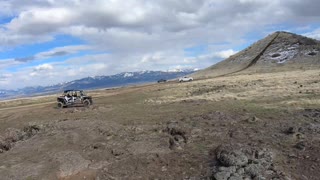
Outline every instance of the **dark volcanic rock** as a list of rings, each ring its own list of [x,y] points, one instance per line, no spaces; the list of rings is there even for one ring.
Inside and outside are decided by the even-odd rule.
[[[0,153],[4,153],[2,152],[7,151],[11,148],[11,145],[8,141],[4,140],[6,139],[0,136]]]
[[[232,166],[242,166],[248,163],[248,158],[239,148],[233,146],[239,146],[240,145],[236,145],[232,146],[233,145],[226,145],[224,146],[220,146],[218,149],[216,154],[218,159],[222,165],[227,167]]]
[[[290,127],[284,132],[287,134],[294,134],[296,132],[296,128],[294,127]]]
[[[38,133],[40,131],[40,127],[39,127],[35,125],[30,125],[32,126],[26,126],[23,131],[15,128],[9,128],[5,130],[4,137],[0,136],[0,153],[3,153],[4,151],[8,151],[13,147],[16,142],[26,140],[31,137]]]
[[[306,146],[305,142],[301,141],[302,142],[298,142],[294,147],[300,150],[304,150]]]
[[[213,179],[220,180],[228,180],[257,179],[261,180],[266,179],[279,178],[279,173],[276,172],[273,167],[273,154],[271,150],[261,148],[257,147],[253,147],[241,144],[225,144],[227,145],[222,145],[218,147],[215,151],[216,159],[218,161],[213,168]]]
[[[23,139],[24,134],[21,130],[13,128],[8,128],[7,130],[6,128],[5,134],[5,136],[4,134],[6,140],[12,142],[16,142],[22,139]]]

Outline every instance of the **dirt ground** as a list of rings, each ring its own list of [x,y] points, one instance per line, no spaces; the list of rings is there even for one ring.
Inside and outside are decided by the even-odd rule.
[[[244,74],[201,80],[185,83],[172,82],[88,92],[93,98],[94,104],[88,108],[80,107],[57,109],[55,103],[55,96],[51,96],[3,102],[0,108],[0,179],[6,180],[60,179],[70,180],[87,179],[204,179],[300,179],[317,180],[320,176],[320,70],[295,71],[259,74]]]

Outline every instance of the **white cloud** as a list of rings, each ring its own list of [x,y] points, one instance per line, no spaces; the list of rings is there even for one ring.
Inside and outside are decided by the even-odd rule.
[[[31,72],[29,75],[32,77],[37,76],[40,74],[36,72]]]
[[[52,58],[60,56],[64,56],[78,53],[82,51],[91,50],[93,49],[93,47],[85,45],[76,45],[72,46],[65,46],[54,48],[50,50],[42,52],[37,53],[37,54],[26,57],[19,57],[8,61],[16,61],[22,63],[26,63],[30,61],[40,60],[44,60],[50,58]]]
[[[166,58],[165,55],[162,54],[158,52],[158,53],[151,54],[147,54],[142,57],[141,63],[157,62],[162,61]]]
[[[217,56],[221,58],[225,58],[224,59],[229,57],[234,54],[238,52],[231,49],[227,49],[229,50],[224,50],[216,53]]]
[[[5,74],[0,74],[0,82],[4,82],[2,83],[6,82],[8,82],[6,81],[14,75],[10,73],[3,73]]]
[[[320,40],[320,28],[316,29],[314,31],[304,34],[304,36],[305,36],[319,40]]]
[[[11,67],[11,68],[16,66],[22,63],[20,62],[18,62],[13,59],[0,59],[0,73],[2,69],[6,69],[10,67]]]
[[[8,16],[12,15],[12,4],[8,1],[0,1],[0,7],[1,11],[0,12],[0,17],[1,15],[4,16]]]
[[[53,66],[49,64],[42,64],[37,66],[34,68],[35,73],[36,72],[41,71],[52,70],[53,68]]]
[[[18,17],[15,18],[9,23],[4,27],[10,31],[25,34],[34,35],[45,34],[57,31],[57,27],[58,28],[65,26],[69,24],[72,18],[72,11],[69,10],[71,9],[59,8],[36,8],[21,12]]]
[[[75,45],[73,46],[68,46],[58,47],[45,52],[41,52],[35,55],[35,59],[43,59],[51,57],[60,56],[66,55],[75,54],[81,51],[90,50],[94,47],[92,47],[87,45]]]
[[[124,1],[116,0],[36,0],[30,1],[20,0],[0,1],[0,18],[12,17],[12,20],[0,25],[0,52],[25,44],[32,44],[53,41],[56,35],[69,35],[84,41],[88,45],[77,45],[52,48],[44,52],[38,52],[28,57],[16,57],[0,60],[0,66],[1,72],[7,72],[9,68],[15,67],[19,71],[14,73],[13,82],[20,80],[25,83],[20,86],[36,84],[47,84],[40,76],[39,70],[44,68],[51,83],[95,75],[106,75],[126,71],[131,71],[147,69],[164,70],[179,67],[198,67],[203,68],[213,64],[235,53],[236,46],[241,45],[247,40],[245,35],[254,31],[257,38],[263,37],[271,31],[267,27],[275,27],[282,23],[294,25],[298,27],[308,27],[311,22],[320,22],[320,4],[315,0],[214,0],[163,0],[159,1],[133,0]],[[45,59],[74,54],[91,50],[91,54],[70,58],[65,61],[54,62],[46,65],[33,65],[28,63],[36,60],[40,63],[47,63]],[[191,57],[187,56],[183,49],[200,45],[208,45],[207,49]],[[319,39],[319,29],[305,35]],[[18,86],[11,83],[11,87]]]
[[[227,58],[236,53],[238,52],[231,49],[227,49],[229,50],[223,50],[211,53],[205,54],[200,55],[196,57],[186,58],[183,60],[188,63],[201,64],[201,62],[206,62],[210,64],[210,65],[214,64],[219,61]]]

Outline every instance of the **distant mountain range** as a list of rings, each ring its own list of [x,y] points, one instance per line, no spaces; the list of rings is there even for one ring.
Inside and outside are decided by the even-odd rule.
[[[186,69],[182,70],[179,69],[171,71],[149,71],[129,72],[125,72],[114,75],[106,76],[102,76],[88,77],[68,82],[56,84],[57,85],[48,86],[26,87],[21,89],[15,90],[0,90],[0,99],[6,99],[31,96],[61,92],[68,89],[84,89],[86,90],[91,89],[106,88],[126,86],[130,85],[148,83],[152,82],[156,82],[160,79],[172,79],[187,75],[195,72],[197,70],[191,69]]]

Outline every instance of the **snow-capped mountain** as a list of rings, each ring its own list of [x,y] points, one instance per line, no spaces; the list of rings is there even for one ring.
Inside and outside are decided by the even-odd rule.
[[[15,90],[0,90],[0,99],[4,99],[18,97],[30,96],[42,94],[47,94],[51,93],[60,92],[67,89],[88,89],[103,88],[124,86],[134,84],[139,84],[151,82],[155,82],[160,79],[172,79],[196,72],[192,69],[183,69],[185,70],[173,71],[149,71],[129,72],[125,72],[114,75],[106,76],[100,76],[88,77],[68,82],[61,83],[54,85],[49,86],[27,87],[21,89]]]

